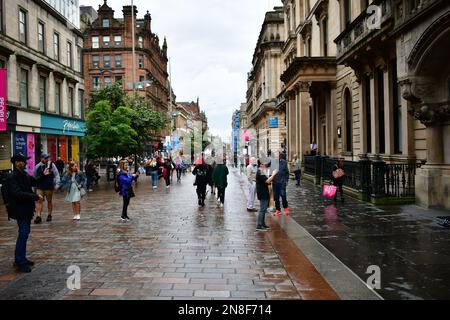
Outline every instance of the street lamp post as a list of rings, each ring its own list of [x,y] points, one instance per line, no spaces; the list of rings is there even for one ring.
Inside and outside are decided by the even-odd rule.
[[[133,67],[132,73],[133,81],[132,79],[133,85],[133,95],[136,95],[136,65],[135,46],[135,12],[134,7],[133,0],[131,0],[132,14],[132,69]]]

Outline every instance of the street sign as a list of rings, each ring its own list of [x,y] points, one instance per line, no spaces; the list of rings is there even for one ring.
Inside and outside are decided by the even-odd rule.
[[[269,120],[269,128],[273,129],[277,129],[278,127],[278,117],[270,117]]]

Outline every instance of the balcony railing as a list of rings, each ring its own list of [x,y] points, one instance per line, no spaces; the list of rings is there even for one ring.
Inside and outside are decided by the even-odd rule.
[[[375,0],[372,4],[372,6],[376,6],[382,10],[371,13],[364,11],[341,33],[335,41],[337,45],[337,50],[338,52],[337,57],[338,59],[356,47],[365,39],[369,36],[378,32],[382,29],[386,22],[393,18],[393,0]],[[375,15],[380,12],[381,16],[377,18]],[[379,21],[379,24],[375,23]]]

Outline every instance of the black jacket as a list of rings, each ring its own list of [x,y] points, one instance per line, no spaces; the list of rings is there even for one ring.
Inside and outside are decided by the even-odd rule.
[[[8,214],[9,218],[17,220],[20,219],[33,219],[35,208],[35,201],[39,200],[39,197],[32,191],[32,187],[36,187],[36,180],[25,172],[21,172],[15,168],[14,171],[10,174],[6,180],[7,191],[7,200]]]

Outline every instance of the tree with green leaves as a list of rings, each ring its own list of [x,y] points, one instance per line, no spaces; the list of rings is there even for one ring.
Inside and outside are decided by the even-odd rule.
[[[101,90],[95,91],[90,93],[90,97],[89,110],[93,109],[99,101],[108,101],[113,110],[114,110],[121,106],[125,106],[126,94],[120,82],[116,82],[107,86]]]
[[[99,101],[91,110],[87,115],[86,126],[87,132],[84,141],[87,147],[87,154],[88,158],[124,156],[135,153],[138,148],[137,138],[139,134],[133,129],[131,119],[136,117],[136,112],[128,107],[118,107],[114,112],[108,101]]]
[[[150,101],[138,95],[131,96],[127,96],[120,83],[115,83],[111,85],[91,94],[91,99],[86,122],[87,132],[84,141],[87,148],[86,154],[90,158],[106,157],[127,156],[141,153],[145,151],[145,146],[153,141],[157,136],[159,131],[166,128],[170,124],[170,120],[165,114],[155,111]]]
[[[135,115],[132,119],[132,127],[139,133],[138,140],[138,153],[143,152],[147,143],[156,139],[159,131],[167,128],[170,124],[170,118],[160,112],[155,111],[151,103],[143,97],[136,95],[137,96],[126,97],[125,102],[126,106],[135,111]]]

